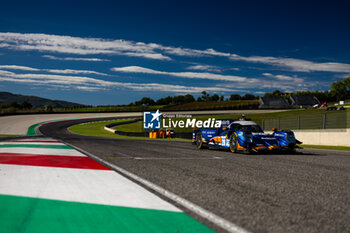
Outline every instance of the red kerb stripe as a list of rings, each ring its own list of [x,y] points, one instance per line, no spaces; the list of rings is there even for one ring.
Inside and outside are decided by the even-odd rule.
[[[66,168],[92,169],[101,170],[110,170],[110,169],[88,157],[70,156],[43,155],[35,155],[21,154],[13,155],[16,153],[1,153],[0,158],[0,164],[26,165],[33,166],[57,167]]]

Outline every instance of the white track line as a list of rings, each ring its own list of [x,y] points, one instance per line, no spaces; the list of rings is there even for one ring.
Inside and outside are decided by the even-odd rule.
[[[196,157],[190,158],[192,157],[176,158],[165,158],[167,157],[161,158],[144,157],[134,157],[134,159],[141,160],[211,160],[224,159],[220,157],[209,157],[207,158],[203,157]]]
[[[241,227],[205,209],[167,190],[140,177],[119,167],[104,160],[88,152],[68,143],[64,142],[64,143],[79,151],[80,151],[90,157],[104,165],[124,175],[138,182],[160,194],[166,197],[179,204],[185,208],[200,216],[204,218],[223,229],[229,232],[236,233],[248,233],[250,232]]]

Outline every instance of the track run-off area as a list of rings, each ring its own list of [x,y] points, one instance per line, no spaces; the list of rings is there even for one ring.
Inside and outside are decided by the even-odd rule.
[[[13,139],[0,142],[0,202],[1,218],[1,229],[10,229],[4,232],[49,232],[77,232],[179,232],[209,232],[213,230],[219,232],[350,232],[350,153],[342,151],[303,149],[296,154],[234,154],[221,150],[197,150],[190,142],[115,138],[92,137],[73,134],[66,129],[72,125],[97,120],[79,119],[46,124],[40,127],[41,136]]]

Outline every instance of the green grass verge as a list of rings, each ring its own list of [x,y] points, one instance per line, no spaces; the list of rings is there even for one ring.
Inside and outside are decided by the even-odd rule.
[[[136,122],[128,124],[122,125],[117,126],[113,127],[113,129],[125,132],[143,132],[143,128],[142,121],[138,122]]]
[[[130,121],[132,119],[122,119],[124,120],[119,120],[107,121],[99,122],[85,123],[76,125],[69,127],[69,130],[74,133],[82,135],[91,136],[107,137],[114,138],[118,138],[137,139],[158,140],[169,140],[186,141],[190,141],[190,139],[182,139],[178,138],[170,139],[152,139],[145,137],[135,137],[119,135],[115,134],[104,129],[104,126],[108,124],[120,122]],[[127,132],[131,132],[133,131],[129,131]]]
[[[22,135],[12,134],[0,134],[0,137],[15,137],[20,136]]]
[[[105,125],[113,123],[122,122],[130,120],[131,119],[126,119],[124,120],[117,120],[109,121],[97,122],[85,123],[71,126],[69,129],[71,132],[82,135],[92,136],[111,137],[122,137],[106,130],[104,128]]]
[[[301,147],[305,148],[318,149],[322,149],[335,150],[350,151],[350,145],[349,147],[345,146],[334,146],[318,145],[303,145],[305,144],[301,145]]]

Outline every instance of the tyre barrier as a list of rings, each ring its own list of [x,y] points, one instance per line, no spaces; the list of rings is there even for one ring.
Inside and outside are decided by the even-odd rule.
[[[126,124],[129,124],[141,121],[143,119],[135,119],[129,121],[113,123],[109,124],[104,127],[105,130],[112,132],[116,134],[124,136],[143,137],[149,137],[149,131],[141,132],[129,132],[121,131],[113,129],[111,128],[113,127]],[[192,139],[192,133],[190,132],[180,132],[176,133],[176,131],[173,137],[176,138],[188,139]]]

